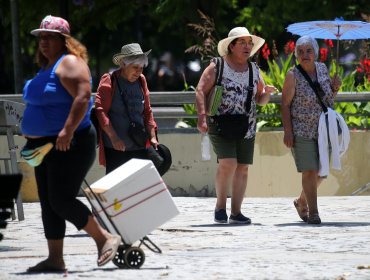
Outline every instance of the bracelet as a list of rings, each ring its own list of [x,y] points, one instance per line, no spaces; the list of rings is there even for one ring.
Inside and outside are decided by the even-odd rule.
[[[206,114],[204,113],[202,114],[198,114],[199,117],[204,116],[206,116]]]

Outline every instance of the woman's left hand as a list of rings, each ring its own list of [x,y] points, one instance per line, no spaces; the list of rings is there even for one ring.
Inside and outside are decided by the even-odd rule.
[[[70,147],[73,136],[73,132],[72,134],[67,132],[66,129],[63,128],[59,133],[57,138],[56,141],[56,147],[55,145],[56,150],[63,151],[67,151],[71,148]]]
[[[336,73],[331,79],[331,87],[334,92],[338,92],[338,91],[341,86],[342,82],[340,78]]]

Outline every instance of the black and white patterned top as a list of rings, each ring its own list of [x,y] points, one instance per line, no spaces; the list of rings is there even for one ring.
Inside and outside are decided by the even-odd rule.
[[[238,72],[234,70],[229,66],[225,60],[222,78],[222,82],[221,83],[224,89],[223,91],[221,104],[219,107],[217,115],[228,114],[246,114],[246,104],[249,82],[249,70],[242,72]],[[256,132],[256,102],[255,97],[260,76],[258,67],[255,63],[251,63],[253,71],[253,94],[251,102],[251,106],[250,110],[247,114],[249,114],[249,129],[247,133],[246,138],[251,138],[255,136]]]

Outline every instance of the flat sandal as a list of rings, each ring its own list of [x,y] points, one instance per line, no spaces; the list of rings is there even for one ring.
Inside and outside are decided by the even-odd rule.
[[[301,207],[298,202],[298,199],[295,199],[293,202],[299,216],[304,222],[307,222],[308,218],[308,209],[305,207]]]

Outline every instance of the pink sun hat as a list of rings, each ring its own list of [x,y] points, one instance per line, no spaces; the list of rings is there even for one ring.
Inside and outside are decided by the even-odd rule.
[[[40,32],[51,32],[60,33],[60,34],[69,36],[70,34],[70,29],[68,21],[60,17],[54,17],[56,16],[47,15],[41,22],[39,29],[35,29],[30,32],[33,36],[38,36]]]

